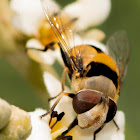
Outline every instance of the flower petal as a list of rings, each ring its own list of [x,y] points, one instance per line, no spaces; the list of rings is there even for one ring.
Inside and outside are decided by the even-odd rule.
[[[62,128],[58,130],[53,133],[52,132],[52,136],[51,134],[53,140],[56,140],[54,139],[63,133],[63,132],[67,130],[67,127],[62,127]]]
[[[33,112],[28,113],[30,114],[31,118],[32,129],[31,134],[27,139],[28,140],[40,140],[38,139],[43,140],[47,140],[45,139],[49,140],[52,140],[51,135],[51,128],[50,130],[48,123],[49,125],[49,116],[46,117],[42,119],[38,116],[40,116],[45,113],[46,113],[46,111],[42,109],[37,109]]]
[[[67,13],[68,13],[73,17],[78,17],[77,25],[77,29],[79,30],[83,30],[91,26],[95,26],[100,24],[105,21],[108,16],[110,12],[111,7],[111,3],[110,0],[79,0],[65,7],[64,11]]]
[[[90,45],[92,45],[100,49],[105,53],[108,54],[109,53],[106,46],[102,43],[95,40],[91,40],[89,39],[81,40],[80,38],[76,40],[75,41],[75,46],[82,45],[80,44],[87,45],[85,44]]]
[[[43,52],[36,50],[31,49],[31,48],[40,49],[44,49],[44,46],[38,41],[40,40],[35,39],[31,39],[27,42],[26,46],[28,50],[27,52],[30,57],[34,60],[40,63],[49,64],[47,65],[51,65],[55,62],[56,58],[60,63],[61,64],[63,65],[63,62],[59,48],[57,48],[54,50],[49,49],[45,52]]]
[[[20,31],[25,34],[30,36],[31,35],[36,35],[38,33],[38,29],[42,22],[45,18],[45,15],[44,15],[40,1],[41,0],[11,0],[11,6],[10,4],[12,11],[13,9],[14,14],[13,21],[14,26]],[[47,0],[47,3],[53,7],[52,10],[60,9],[59,8],[59,6],[51,0]]]
[[[84,37],[84,38],[90,40],[88,39],[92,40],[95,40],[101,42],[103,39],[104,41],[105,35],[106,34],[102,31],[98,29],[92,29],[87,32],[86,33]]]
[[[54,76],[47,72],[45,72],[43,76],[44,78],[44,82],[46,86],[47,90],[51,97],[53,97],[60,93],[62,89],[61,90],[61,85],[60,81],[55,78]]]
[[[106,124],[106,125],[97,135],[97,140],[101,140],[105,138],[108,140],[124,140],[125,138],[124,134],[125,120],[124,113],[121,111],[117,111],[117,113],[114,119],[119,127],[119,130],[117,130],[117,128],[113,122],[113,121],[110,122]]]

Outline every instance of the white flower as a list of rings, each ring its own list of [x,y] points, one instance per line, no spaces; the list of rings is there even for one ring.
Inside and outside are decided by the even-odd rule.
[[[13,21],[14,26],[20,31],[26,35],[33,37],[32,39],[27,42],[26,47],[29,48],[45,48],[43,47],[49,43],[50,43],[52,35],[52,31],[49,30],[50,26],[49,24],[43,23],[44,22],[46,18],[44,15],[40,1],[41,0],[11,0],[11,8],[14,12]],[[78,20],[77,20],[74,28],[78,30],[84,30],[91,26],[95,26],[102,23],[108,16],[111,8],[111,4],[110,0],[77,0],[77,1],[71,4],[66,6],[62,11],[62,13],[64,12],[69,15],[69,16],[74,18],[78,18]],[[30,57],[39,62],[51,65],[55,62],[56,58],[62,65],[63,63],[60,54],[59,48],[55,47],[58,48],[54,50],[48,49],[47,52],[40,52],[36,50],[28,50],[28,53]],[[92,31],[94,30],[90,31],[90,38],[89,35],[85,36],[87,40],[89,38],[95,40],[101,41],[104,37],[104,33],[96,30]],[[47,4],[48,11],[54,13],[60,9],[60,7],[57,3],[52,0],[44,0]],[[44,38],[46,39],[44,44]],[[55,41],[57,40],[53,40],[51,41]]]
[[[78,30],[82,30],[87,28],[91,26],[95,26],[100,24],[105,21],[108,16],[110,12],[111,7],[111,3],[110,0],[77,0],[77,1],[65,7],[64,11],[75,17],[76,17],[80,18],[78,20],[77,26]]]
[[[30,136],[26,139],[29,140],[40,140],[38,139],[43,140],[47,140],[45,139],[51,140],[51,128],[50,130],[48,123],[50,115],[49,117],[49,115],[45,118],[44,118],[41,120],[39,116],[40,116],[45,113],[46,113],[46,111],[41,109],[37,109],[33,112],[31,112],[29,113],[31,117],[32,130]]]
[[[72,99],[66,96],[64,96],[58,104],[55,110],[57,110],[59,114],[60,113],[64,111],[65,113],[64,117],[63,118],[59,123],[53,132],[51,133],[48,123],[49,116],[46,117],[41,120],[40,120],[38,116],[43,114],[45,112],[41,110],[36,110],[35,112],[31,113],[32,131],[32,133],[28,139],[29,140],[37,140],[37,138],[41,137],[41,140],[50,140],[54,139],[67,129],[70,122],[72,122],[76,115],[73,109],[72,104]],[[101,140],[105,139],[110,140],[123,140],[125,139],[124,132],[124,128],[125,122],[124,113],[121,111],[117,111],[115,118],[114,118],[120,129],[118,130],[112,121],[106,124],[104,128],[96,135],[96,140]],[[44,75],[44,80],[48,91],[51,97],[56,96],[61,90],[61,84],[59,80],[58,80],[48,72],[45,72]],[[89,128],[83,129],[82,129],[78,126],[76,126],[68,133],[73,136],[73,140],[92,140],[93,138],[93,130]],[[54,102],[55,101],[51,101],[51,107]]]
[[[20,31],[25,34],[30,36],[35,35],[38,33],[38,29],[42,22],[45,18],[45,15],[44,15],[40,1],[41,0],[11,0],[11,1],[10,5],[13,12],[14,12],[13,21],[13,25]],[[50,2],[51,4],[54,8],[54,9],[58,9],[58,7],[60,7],[51,0],[47,0],[49,4]]]
[[[47,50],[47,52],[42,52],[37,50],[31,49],[29,49],[30,48],[41,49],[45,48],[44,47],[40,42],[39,40],[32,38],[34,39],[30,39],[27,43],[27,47],[28,47],[29,50],[27,52],[30,57],[34,60],[40,63],[49,64],[47,65],[51,65],[55,62],[56,58],[59,62],[59,63],[63,64],[63,62],[59,48],[56,48],[55,51],[50,49]]]
[[[66,6],[63,11],[68,13],[73,17],[78,17],[78,22],[77,27],[80,29],[85,29],[91,26],[95,26],[100,24],[105,21],[108,16],[110,12],[111,7],[111,3],[110,0],[77,0],[77,1],[73,3]],[[41,6],[40,0],[11,0],[11,8],[14,12],[15,13],[13,21],[15,26],[16,27],[24,33],[28,35],[33,35],[31,34],[37,33],[38,28],[42,21],[45,17]],[[46,0],[47,4],[50,5],[46,8],[49,8],[50,6],[49,12],[50,10],[54,12],[58,10],[60,6],[55,2],[52,0]]]

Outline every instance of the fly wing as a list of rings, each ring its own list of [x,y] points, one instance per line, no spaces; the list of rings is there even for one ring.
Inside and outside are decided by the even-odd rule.
[[[71,37],[69,37],[71,34],[71,30],[66,29],[61,17],[60,11],[58,11],[56,12],[55,10],[55,14],[52,14],[52,11],[50,11],[50,4],[49,6],[46,0],[41,0],[41,2],[43,9],[44,12],[48,22],[49,22],[50,25],[57,38],[59,43],[61,44],[61,48],[70,55],[71,52],[69,51],[71,50],[69,38]]]
[[[58,43],[61,49],[61,53],[63,52],[62,56],[64,60],[65,65],[67,63],[73,70],[77,70],[77,66],[75,62],[75,58],[73,56],[71,51],[71,47],[75,46],[74,45],[73,35],[71,30],[67,28],[71,27],[71,25],[73,25],[77,19],[78,18],[72,18],[68,16],[70,15],[64,17],[64,19],[60,18],[64,16],[61,15],[61,12],[59,11],[56,13],[52,15],[49,9],[50,9],[50,5],[48,8],[47,0],[41,0],[41,2],[43,9],[44,12],[48,22],[49,22],[50,25],[58,40]],[[66,20],[68,20],[66,23],[65,20],[66,17]]]
[[[119,31],[115,33],[109,38],[109,40],[107,42],[107,47],[109,54],[113,59],[115,61],[119,71],[119,79],[120,87],[122,83],[127,71],[127,69],[130,53],[130,48],[128,39],[127,35],[125,31]]]

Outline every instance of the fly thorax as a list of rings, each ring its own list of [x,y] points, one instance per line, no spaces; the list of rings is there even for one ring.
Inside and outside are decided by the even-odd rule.
[[[71,89],[76,92],[78,92],[78,91],[83,89],[85,84],[85,79],[87,79],[83,77],[79,77],[77,78],[74,73],[71,80]]]
[[[86,79],[84,83],[84,88],[87,89],[91,89],[99,91],[104,94],[108,96],[113,99],[115,98],[116,92],[116,88],[113,82],[108,78],[104,76],[100,75],[101,76],[94,76]]]

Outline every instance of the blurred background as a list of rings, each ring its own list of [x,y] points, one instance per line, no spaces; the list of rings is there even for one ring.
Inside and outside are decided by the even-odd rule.
[[[43,83],[42,72],[37,63],[33,62],[26,54],[24,49],[24,45],[19,44],[21,46],[19,50],[14,50],[16,49],[15,45],[18,45],[19,39],[23,44],[25,43],[22,37],[17,40],[13,40],[13,36],[18,36],[10,25],[5,21],[9,21],[10,11],[5,2],[9,0],[1,0],[0,8],[2,9],[0,13],[0,19],[5,19],[0,21],[0,97],[6,100],[10,103],[20,107],[21,108],[28,111],[33,111],[35,108],[40,107],[45,109],[48,108],[47,103],[47,93],[45,87]],[[140,124],[140,109],[139,111],[140,103],[139,99],[140,97],[140,83],[139,85],[140,77],[140,58],[139,53],[140,49],[139,45],[140,29],[140,0],[134,0],[132,1],[128,0],[112,0],[112,9],[110,15],[106,21],[101,25],[97,27],[104,31],[107,37],[113,33],[118,30],[123,29],[127,31],[130,42],[131,48],[131,57],[129,65],[128,71],[121,93],[118,104],[118,109],[124,111],[126,118],[126,140],[139,140],[140,138],[139,128]],[[68,0],[58,0],[62,6],[66,5],[68,3],[72,1]]]

